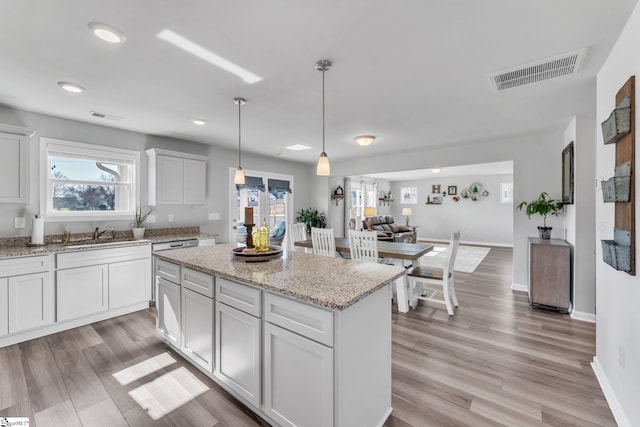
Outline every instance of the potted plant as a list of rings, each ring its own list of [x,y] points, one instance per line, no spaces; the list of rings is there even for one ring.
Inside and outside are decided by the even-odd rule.
[[[310,233],[312,227],[319,228],[325,228],[327,223],[326,217],[324,213],[320,212],[317,209],[309,208],[307,209],[301,209],[296,217],[296,221],[301,222],[306,224],[307,228],[307,232]]]
[[[151,207],[147,212],[143,214],[141,206],[137,206],[136,209],[134,223],[132,229],[134,239],[136,240],[143,239],[145,231],[144,223],[153,210]]]
[[[548,193],[542,192],[538,198],[539,199],[529,202],[522,202],[516,207],[521,211],[525,206],[526,208],[525,212],[530,220],[532,214],[540,214],[543,218],[543,226],[538,226],[539,236],[542,239],[549,239],[551,234],[552,227],[546,227],[546,221],[547,215],[559,216],[564,211],[564,206],[562,202],[548,198]]]

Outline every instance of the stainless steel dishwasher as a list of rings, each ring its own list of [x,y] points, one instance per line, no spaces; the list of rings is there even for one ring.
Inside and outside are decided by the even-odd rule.
[[[155,252],[168,250],[185,248],[190,247],[194,247],[198,246],[198,239],[186,239],[188,240],[168,241],[170,242],[154,243],[152,245],[152,252]],[[151,293],[151,299],[149,303],[149,307],[155,306],[156,302],[155,286],[156,264],[156,258],[157,257],[153,256],[153,268],[152,272]]]

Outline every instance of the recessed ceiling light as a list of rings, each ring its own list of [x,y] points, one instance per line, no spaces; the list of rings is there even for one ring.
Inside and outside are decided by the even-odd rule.
[[[371,135],[361,135],[354,138],[354,139],[358,145],[363,146],[367,146],[371,144],[376,138],[375,136]]]
[[[312,148],[301,144],[296,144],[284,148],[294,151],[299,151],[311,149]]]
[[[158,38],[166,41],[181,49],[239,77],[247,83],[252,84],[262,80],[262,78],[225,59],[188,39],[168,29],[164,29],[156,35]]]
[[[192,118],[192,123],[199,126],[202,126],[206,124],[206,120],[202,119],[200,119],[194,118],[193,120]]]
[[[76,93],[81,93],[85,91],[85,88],[77,84],[73,83],[61,81],[57,83],[61,88],[69,92]]]
[[[89,29],[93,32],[93,34],[102,40],[110,43],[117,44],[122,43],[126,40],[126,36],[122,32],[115,28],[106,24],[98,22],[92,22],[88,24]]]
[[[432,173],[437,174],[441,172],[441,168],[432,168],[431,171]]]

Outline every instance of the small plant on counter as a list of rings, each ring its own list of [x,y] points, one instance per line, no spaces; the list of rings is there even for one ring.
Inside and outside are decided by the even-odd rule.
[[[136,209],[135,217],[134,222],[134,228],[142,228],[144,227],[144,223],[147,219],[150,214],[152,213],[153,209],[151,208],[145,213],[143,215],[141,206],[137,206]]]
[[[307,209],[302,209],[297,213],[296,221],[301,222],[306,224],[307,228],[307,232],[310,233],[312,227],[319,228],[325,228],[327,224],[327,220],[325,214],[317,210],[318,209],[309,208]]]

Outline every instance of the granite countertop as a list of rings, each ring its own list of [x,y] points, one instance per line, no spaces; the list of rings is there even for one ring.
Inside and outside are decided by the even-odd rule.
[[[285,251],[282,258],[264,262],[254,262],[234,261],[231,252],[237,246],[233,244],[221,244],[215,246],[186,248],[159,252],[155,254],[161,259],[207,273],[238,281],[280,294],[290,296],[302,301],[334,310],[343,310],[404,274],[402,267],[364,262],[357,262],[345,259],[326,257],[303,253]]]
[[[27,245],[30,241],[30,237],[0,238],[0,258],[11,257],[44,255],[52,253],[78,251],[127,246],[195,239],[203,239],[216,238],[217,234],[200,232],[198,227],[183,227],[181,228],[149,229],[142,240],[133,240],[130,230],[119,230],[115,239],[101,237],[98,243],[91,240],[92,233],[77,233],[72,236],[72,241],[67,245],[61,244],[61,235],[52,235],[45,238],[46,245],[33,247]]]

